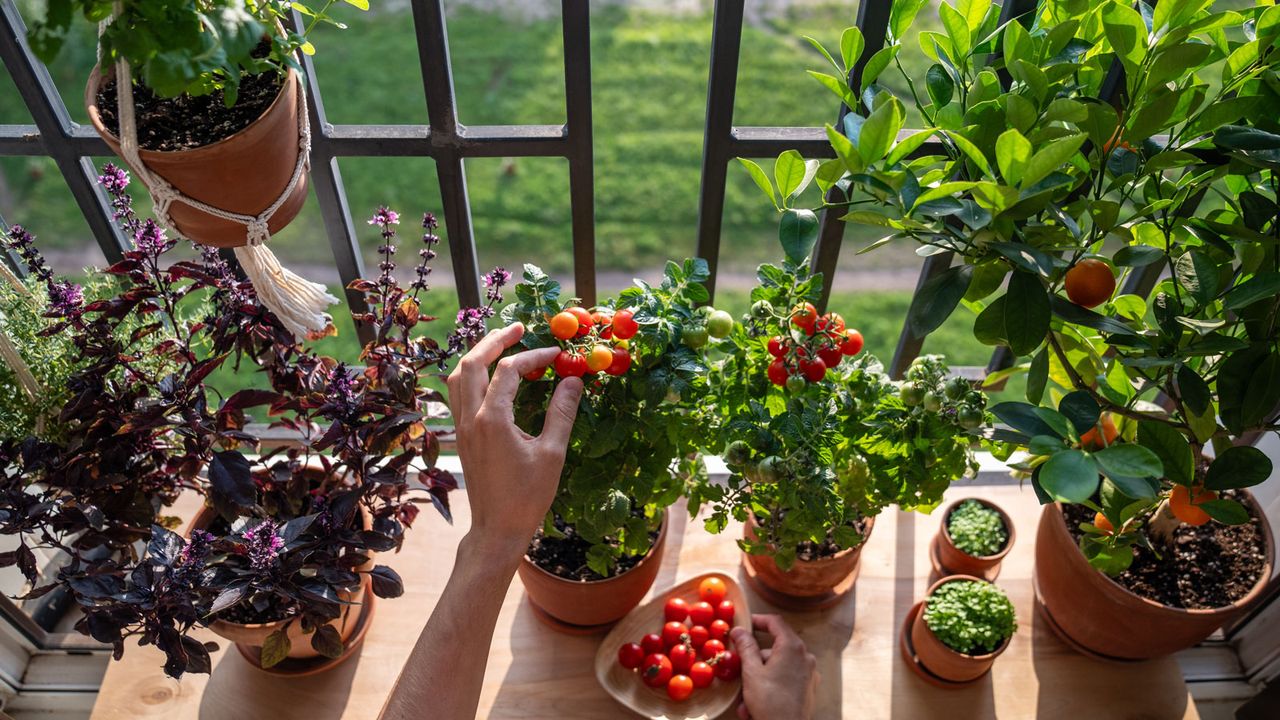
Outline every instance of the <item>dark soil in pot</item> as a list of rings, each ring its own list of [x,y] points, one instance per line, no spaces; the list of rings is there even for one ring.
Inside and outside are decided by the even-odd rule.
[[[807,541],[797,544],[796,560],[813,561],[832,557],[847,548],[842,547],[833,540],[833,533],[829,532],[825,541],[821,543],[815,543],[811,541]],[[868,521],[863,517],[849,524],[855,530],[865,539],[867,532]]]
[[[139,146],[143,149],[157,151],[176,151],[187,150],[215,143],[241,131],[262,116],[279,95],[283,76],[273,71],[242,77],[235,106],[227,108],[221,89],[202,96],[181,95],[173,98],[160,98],[141,83],[135,82],[133,91]],[[103,124],[114,136],[119,137],[119,123],[116,79],[112,78],[103,84],[97,95],[97,104]],[[254,53],[254,57],[266,57],[270,46],[264,41]]]
[[[1255,516],[1247,524],[1230,526],[1211,521],[1201,526],[1179,525],[1173,535],[1173,553],[1160,558],[1144,547],[1135,547],[1135,558],[1130,568],[1113,580],[1134,594],[1170,607],[1189,609],[1209,609],[1225,607],[1242,598],[1255,588],[1266,565],[1265,537]],[[1094,512],[1083,506],[1067,505],[1063,508],[1069,530],[1077,542],[1082,534],[1078,524],[1092,521]],[[1243,501],[1243,494],[1226,490],[1222,496]]]
[[[537,566],[551,574],[573,581],[597,581],[605,578],[591,570],[587,565],[587,550],[591,547],[590,543],[577,534],[576,529],[557,517],[554,525],[566,537],[558,538],[545,536],[540,528],[529,545],[527,556]],[[614,576],[619,575],[633,568],[646,556],[642,554],[624,556],[618,560]],[[650,548],[657,540],[659,531],[655,529],[649,532]]]

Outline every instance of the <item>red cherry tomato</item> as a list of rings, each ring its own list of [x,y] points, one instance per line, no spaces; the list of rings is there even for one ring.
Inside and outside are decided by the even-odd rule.
[[[660,654],[664,652],[666,648],[660,635],[653,633],[649,633],[643,637],[640,644],[646,655],[656,654]]]
[[[717,619],[731,624],[734,618],[735,612],[735,607],[732,601],[726,599],[720,602],[716,607],[716,615]]]
[[[665,686],[671,677],[672,673],[672,663],[666,655],[659,653],[654,653],[646,657],[641,667],[641,674],[643,682],[648,686],[657,688]]]
[[[705,662],[699,661],[694,663],[690,669],[689,674],[695,688],[705,688],[710,686],[714,679],[714,669]]]
[[[620,376],[626,374],[632,363],[632,358],[628,350],[620,347],[615,347],[612,351],[612,362],[606,370],[607,375]]]
[[[631,669],[635,669],[639,667],[643,661],[645,656],[645,651],[639,644],[633,643],[626,643],[620,647],[618,656],[619,662],[624,668]]]
[[[812,360],[805,360],[800,363],[800,369],[805,379],[811,382],[819,382],[824,378],[827,370],[827,366],[821,359],[814,359]]]
[[[575,306],[566,309],[565,311],[573,315],[578,321],[579,325],[576,331],[576,336],[581,337],[587,335],[590,331],[594,323],[591,313],[582,307]]]
[[[709,603],[704,601],[700,601],[690,606],[690,622],[694,625],[699,625],[705,627],[711,623],[715,618],[715,614],[714,607]]]
[[[710,632],[705,626],[699,625],[694,625],[688,630],[689,640],[694,649],[700,649],[711,636]]]
[[[832,337],[839,337],[843,335],[845,331],[845,320],[837,313],[828,313],[819,318],[814,325],[815,333],[820,333]]]
[[[679,674],[669,679],[667,687],[667,694],[672,700],[679,701],[683,701],[690,697],[694,688],[691,678],[683,674]]]
[[[839,365],[843,358],[841,350],[839,346],[827,346],[820,349],[817,354],[819,359],[829,368],[834,368]]]
[[[709,628],[710,638],[719,640],[724,642],[729,635],[731,628],[730,623],[722,619],[718,619],[713,621]],[[723,601],[727,603],[728,601]]]
[[[713,576],[702,579],[698,589],[699,599],[713,606],[717,605],[724,600],[727,594],[727,588],[723,580],[718,577]]]
[[[592,322],[597,326],[606,326],[611,324],[612,320],[612,312],[608,310],[598,310],[591,313]]]
[[[788,374],[785,364],[782,359],[776,359],[768,366],[767,373],[769,380],[774,384],[778,386],[785,386]]]
[[[683,674],[688,672],[694,662],[698,659],[696,651],[688,644],[678,644],[671,648],[667,654],[671,662],[672,666],[674,672]]]
[[[700,656],[703,660],[710,660],[725,652],[725,646],[723,642],[719,640],[711,639],[706,642],[701,649]]]
[[[665,624],[662,633],[662,640],[665,648],[669,649],[683,642],[687,639],[687,627],[681,622],[676,622],[672,621]]]
[[[782,338],[778,337],[773,337],[769,339],[767,347],[770,355],[774,357],[780,357],[784,356],[786,352],[786,348],[783,343]]]
[[[733,651],[725,651],[714,664],[714,670],[716,677],[728,682],[737,679],[741,672],[741,661],[739,656]]]
[[[612,324],[612,333],[614,338],[624,340],[629,339],[635,335],[638,331],[639,327],[633,318],[633,312],[627,309],[623,309],[616,312],[613,317]]]
[[[554,368],[557,374],[561,377],[582,377],[588,370],[586,359],[578,354],[567,351],[561,351],[556,357],[554,361]]]
[[[811,335],[814,333],[815,325],[818,317],[816,309],[812,304],[807,302],[797,306],[793,309],[791,321],[793,325]]]
[[[579,333],[580,325],[578,318],[573,313],[565,311],[554,315],[550,320],[550,327],[552,335],[558,339],[563,340],[569,339],[574,337]]]
[[[664,618],[666,622],[678,622],[682,623],[688,618],[688,604],[683,598],[673,597],[668,600],[664,607]]]
[[[547,368],[544,367],[530,371],[522,376],[528,381],[537,381],[542,379],[545,377]]]
[[[862,350],[864,342],[862,334],[857,329],[847,329],[845,335],[845,339],[841,346],[841,353],[847,356],[852,356],[857,354]]]

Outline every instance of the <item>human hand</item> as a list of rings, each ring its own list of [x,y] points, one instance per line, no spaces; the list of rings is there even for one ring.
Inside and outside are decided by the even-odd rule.
[[[461,359],[447,381],[457,443],[471,514],[471,533],[477,540],[498,543],[504,551],[518,559],[548,510],[557,489],[583,385],[580,378],[562,378],[549,404],[541,436],[531,437],[514,423],[513,402],[523,375],[549,365],[560,350],[554,347],[522,352],[498,360],[502,353],[520,340],[525,329],[517,323],[490,333]],[[498,361],[491,380],[487,368]]]
[[[754,630],[771,634],[774,638],[773,647],[762,651],[752,632],[740,627],[732,628],[731,637],[741,659],[743,699],[736,710],[741,720],[806,720],[813,716],[816,688],[820,678],[816,668],[816,659],[807,649],[802,639],[778,615],[758,614],[752,616]]]

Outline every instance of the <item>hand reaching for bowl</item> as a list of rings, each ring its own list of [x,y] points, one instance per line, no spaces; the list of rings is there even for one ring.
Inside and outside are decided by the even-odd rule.
[[[803,641],[778,615],[756,614],[751,617],[755,631],[769,633],[773,638],[772,648],[762,650],[751,632],[736,626],[730,633],[741,659],[742,671],[743,700],[736,712],[741,720],[806,720],[813,716],[816,688],[820,678],[816,668],[816,659],[808,650]]]

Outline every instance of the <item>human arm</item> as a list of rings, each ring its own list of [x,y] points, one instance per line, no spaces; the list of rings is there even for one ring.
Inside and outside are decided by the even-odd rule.
[[[752,616],[754,630],[766,632],[774,638],[772,648],[762,650],[752,632],[737,626],[730,633],[741,659],[742,671],[743,700],[736,711],[742,720],[807,720],[813,716],[816,690],[820,677],[816,667],[816,659],[808,650],[803,641],[778,615],[758,614]]]

